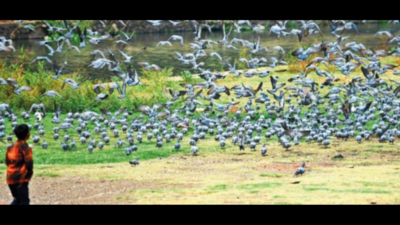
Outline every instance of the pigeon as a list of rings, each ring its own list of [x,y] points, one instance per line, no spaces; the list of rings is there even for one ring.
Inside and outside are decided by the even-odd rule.
[[[301,167],[297,168],[294,174],[294,176],[302,175],[306,172],[305,169],[305,164],[303,161],[303,165],[302,163]]]
[[[135,159],[129,161],[129,162],[131,166],[135,166],[139,165],[139,159],[137,158]]]

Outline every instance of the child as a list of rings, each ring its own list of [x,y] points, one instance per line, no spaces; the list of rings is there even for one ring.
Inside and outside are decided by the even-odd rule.
[[[33,167],[32,150],[26,142],[30,137],[29,128],[27,125],[23,124],[18,126],[13,130],[18,139],[19,140],[7,149],[6,157],[7,173],[7,184],[8,184],[14,199],[9,205],[29,205],[30,202],[28,185],[31,178],[33,174]]]

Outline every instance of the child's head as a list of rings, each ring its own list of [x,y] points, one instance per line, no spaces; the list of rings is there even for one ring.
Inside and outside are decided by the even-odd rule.
[[[18,140],[28,140],[30,136],[29,127],[25,124],[21,124],[17,126],[16,126],[14,130],[14,134],[17,136]]]

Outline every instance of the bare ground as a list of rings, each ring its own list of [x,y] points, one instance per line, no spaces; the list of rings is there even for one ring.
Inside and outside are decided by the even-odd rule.
[[[317,204],[321,203],[326,204],[400,204],[399,180],[400,170],[398,153],[393,157],[381,159],[362,150],[358,156],[350,151],[343,152],[345,159],[340,161],[330,160],[333,155],[332,150],[318,150],[318,152],[295,149],[288,152],[279,150],[271,153],[264,158],[257,152],[240,153],[236,152],[206,153],[196,157],[186,154],[165,159],[157,159],[141,162],[139,166],[133,168],[127,163],[87,165],[81,166],[35,166],[35,174],[30,186],[32,204]],[[6,203],[12,200],[8,188],[5,183],[1,181],[0,190],[0,203]],[[307,163],[306,173],[303,177],[293,178],[293,172],[302,160]],[[0,180],[5,180],[4,173],[1,173]],[[299,180],[301,184],[291,184],[295,180]]]

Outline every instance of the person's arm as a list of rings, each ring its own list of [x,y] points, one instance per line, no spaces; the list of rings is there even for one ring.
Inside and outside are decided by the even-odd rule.
[[[33,173],[33,163],[32,150],[29,146],[27,149],[23,151],[25,164],[26,164],[27,173],[25,177],[25,179],[30,179],[32,177]]]
[[[5,159],[5,163],[8,168],[9,165],[8,152],[8,150],[7,148]]]

